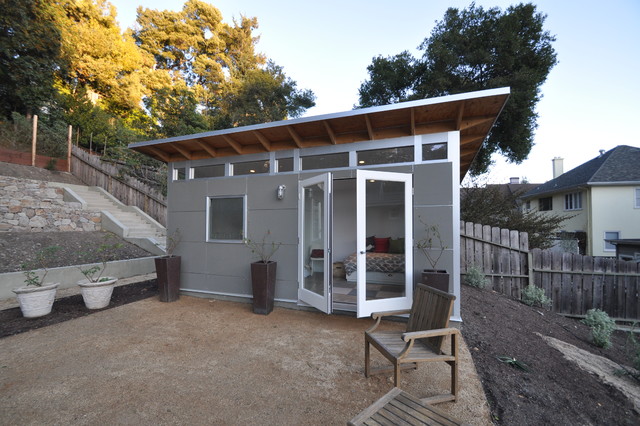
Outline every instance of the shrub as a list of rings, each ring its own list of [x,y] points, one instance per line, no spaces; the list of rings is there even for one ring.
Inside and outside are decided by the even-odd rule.
[[[57,160],[53,158],[51,158],[47,163],[45,167],[46,169],[50,171],[54,171],[56,168]]]
[[[467,270],[464,281],[465,284],[470,286],[479,288],[483,288],[487,285],[488,281],[486,277],[480,269],[480,268],[475,265],[471,265]]]
[[[607,313],[599,309],[591,309],[587,311],[587,317],[581,322],[583,323],[591,328],[591,331],[593,342],[596,346],[606,349],[611,347],[610,337],[615,328],[615,322],[609,317]]]
[[[548,309],[551,305],[551,301],[545,294],[544,289],[531,284],[529,284],[522,292],[521,297],[521,301],[525,304],[531,306],[538,306]]]
[[[635,329],[636,325],[634,322],[632,329],[628,335],[628,339],[627,343],[631,358],[633,367],[640,373],[640,344],[637,339],[635,335]]]

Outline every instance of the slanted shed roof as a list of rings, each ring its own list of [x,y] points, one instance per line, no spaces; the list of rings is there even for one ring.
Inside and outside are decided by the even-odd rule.
[[[361,109],[339,113],[281,121],[130,144],[130,148],[165,162],[171,162],[251,154],[263,152],[341,144],[459,130],[460,134],[461,178],[465,175],[483,142],[505,104],[510,93],[509,88],[501,88]]]
[[[581,186],[613,184],[618,183],[640,183],[640,148],[622,145],[614,148],[591,160],[545,183],[540,185],[523,195],[525,199],[561,191],[567,191]]]

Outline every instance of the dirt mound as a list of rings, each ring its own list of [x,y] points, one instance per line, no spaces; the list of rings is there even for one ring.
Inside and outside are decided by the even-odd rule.
[[[24,179],[38,180],[67,183],[71,184],[84,185],[77,177],[69,173],[56,171],[51,171],[41,168],[2,162],[0,162],[0,175]]]
[[[640,424],[640,415],[636,410],[629,392],[624,393],[599,376],[575,361],[564,348],[570,347],[573,354],[580,352],[583,357],[602,357],[608,359],[610,366],[628,366],[632,363],[628,352],[627,335],[616,331],[612,339],[613,347],[607,350],[598,348],[591,344],[589,328],[577,321],[543,310],[529,307],[492,291],[463,286],[461,303],[463,323],[462,334],[468,345],[491,407],[493,419],[497,424],[512,425],[555,424],[604,424],[635,425]],[[511,357],[531,367],[529,373],[497,360],[498,356]],[[616,369],[603,367],[599,373],[613,377]],[[548,344],[549,338],[562,342],[563,346]],[[636,387],[640,386],[637,380],[629,379],[626,383]]]

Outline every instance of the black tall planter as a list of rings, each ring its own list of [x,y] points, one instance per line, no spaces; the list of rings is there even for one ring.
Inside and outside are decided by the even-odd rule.
[[[259,262],[255,262],[251,264],[251,271],[253,295],[253,311],[257,314],[267,315],[273,310],[274,304],[275,289],[277,262],[271,261],[267,263]]]
[[[173,302],[179,298],[181,264],[181,256],[164,256],[155,258],[155,263],[157,275],[157,280],[159,291],[159,300],[162,302]]]
[[[449,274],[444,270],[437,270],[425,269],[422,273],[422,283],[436,289],[449,293]]]

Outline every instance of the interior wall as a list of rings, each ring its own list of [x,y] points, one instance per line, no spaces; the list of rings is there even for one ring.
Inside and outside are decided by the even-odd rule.
[[[356,252],[356,183],[355,179],[349,179],[345,180],[334,180],[333,185],[334,194],[333,203],[333,262],[342,262],[345,257]]]

